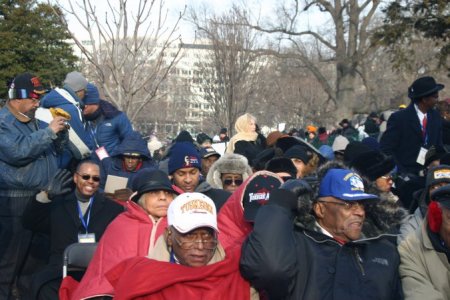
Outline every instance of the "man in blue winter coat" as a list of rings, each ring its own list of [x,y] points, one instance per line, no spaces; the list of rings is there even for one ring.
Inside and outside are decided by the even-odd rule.
[[[126,114],[119,110],[110,103],[104,100],[100,99],[98,88],[90,82],[87,86],[87,95],[84,101],[84,105],[83,114],[88,123],[87,129],[94,142],[94,146],[93,150],[97,153],[97,157],[101,160],[106,155],[111,156],[115,149],[124,139],[128,135],[133,131],[132,126]]]
[[[319,171],[320,184],[317,198],[312,201],[312,190],[306,182],[301,180],[290,180],[283,184],[279,189],[272,191],[267,205],[261,206],[254,220],[254,229],[243,244],[240,266],[242,275],[256,288],[267,293],[270,299],[359,299],[402,299],[403,295],[398,271],[399,257],[395,244],[395,239],[386,234],[398,220],[392,207],[382,208],[377,196],[365,193],[363,182],[359,175],[338,165],[327,163]]]
[[[56,88],[51,91],[42,99],[41,104],[42,108],[61,108],[72,116],[69,122],[70,126],[69,133],[69,139],[70,141],[68,147],[60,158],[58,163],[61,168],[65,168],[68,167],[72,159],[79,161],[90,156],[93,145],[92,139],[85,128],[85,121],[82,112],[84,104],[83,101],[86,95],[86,88],[88,83],[86,79],[81,73],[75,71],[67,74],[62,88]]]
[[[38,78],[28,73],[17,75],[9,87],[7,104],[0,110],[0,243],[0,299],[11,299],[14,281],[25,261],[28,253],[32,252],[34,248],[29,249],[33,238],[31,232],[23,228],[21,218],[26,206],[40,190],[45,190],[57,169],[56,152],[55,150],[58,142],[57,134],[65,129],[65,118],[56,116],[45,129],[40,129],[44,124],[35,118],[35,112],[39,106],[40,96],[45,92]]]
[[[146,142],[139,133],[133,131],[123,140],[121,144],[116,147],[111,156],[106,158],[101,161],[101,175],[100,188],[104,190],[107,179],[107,175],[111,175],[128,178],[127,184],[127,188],[133,189],[132,188],[131,184],[138,171],[147,168],[156,168],[151,158]]]

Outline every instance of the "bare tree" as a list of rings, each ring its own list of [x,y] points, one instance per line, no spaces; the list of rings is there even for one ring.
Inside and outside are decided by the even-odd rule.
[[[268,34],[277,36],[279,53],[282,53],[287,40],[295,50],[295,57],[302,62],[316,78],[330,99],[335,105],[334,113],[336,118],[347,117],[354,112],[357,106],[356,96],[357,80],[359,76],[363,76],[359,68],[368,51],[372,46],[369,42],[369,35],[368,28],[381,0],[336,0],[332,1],[324,0],[308,0],[302,1],[294,0],[280,6],[276,24],[264,25],[260,22],[247,19],[245,24],[252,28]],[[307,10],[311,10],[314,6],[329,17],[332,25],[320,31],[309,28],[305,30],[299,29],[299,21]],[[334,65],[334,72],[324,73],[311,56],[313,53],[319,56],[320,61]]]
[[[89,75],[98,85],[108,99],[128,115],[131,121],[135,120],[138,115],[146,105],[166,95],[160,92],[160,88],[169,76],[171,68],[176,64],[179,51],[179,38],[176,34],[178,23],[184,14],[184,10],[174,25],[169,27],[165,26],[168,12],[164,9],[164,0],[139,0],[138,5],[130,9],[127,0],[102,1],[102,5],[96,6],[98,2],[91,0],[68,0],[68,7],[64,7],[56,0],[58,4],[66,14],[74,18],[88,36],[91,43],[87,47],[80,38],[80,32],[71,32],[71,36],[91,66],[92,71]],[[59,14],[62,21],[68,26],[66,15]],[[99,8],[105,8],[104,12],[99,11]],[[172,55],[167,55],[169,48]]]
[[[210,54],[198,64],[198,70],[202,75],[201,85],[204,96],[213,108],[212,120],[220,127],[227,127],[233,132],[233,125],[238,116],[246,112],[250,102],[256,93],[255,85],[260,69],[264,67],[264,61],[255,50],[259,34],[250,28],[242,25],[243,20],[245,20],[246,12],[234,6],[230,11],[219,16],[215,15],[208,16],[206,9],[200,14],[191,9],[190,19],[195,26],[199,37],[207,39],[210,44]]]
[[[271,62],[262,73],[263,79],[257,81],[258,101],[253,102],[250,106],[252,111],[257,111],[262,117],[257,120],[271,127],[275,127],[280,123],[286,123],[287,127],[304,128],[307,124],[324,125],[328,125],[332,124],[332,117],[330,113],[330,104],[326,95],[321,86],[313,75],[296,59],[271,57]],[[323,73],[327,66],[324,66]]]

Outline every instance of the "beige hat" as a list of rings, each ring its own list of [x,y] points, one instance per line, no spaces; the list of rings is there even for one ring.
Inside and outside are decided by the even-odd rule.
[[[210,198],[203,194],[193,192],[195,193],[184,193],[176,197],[169,206],[167,216],[169,226],[173,226],[176,230],[182,233],[186,233],[201,227],[208,227],[213,229],[218,233],[217,220],[217,214],[215,204]]]

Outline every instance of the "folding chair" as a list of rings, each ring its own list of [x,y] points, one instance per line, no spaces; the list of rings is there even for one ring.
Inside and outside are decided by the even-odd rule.
[[[97,247],[97,243],[75,243],[70,245],[65,249],[63,259],[63,277],[67,276],[68,272],[78,271],[82,272],[86,270],[92,258]]]

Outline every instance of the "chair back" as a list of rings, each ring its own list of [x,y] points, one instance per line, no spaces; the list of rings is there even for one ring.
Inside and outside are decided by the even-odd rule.
[[[63,277],[67,276],[68,272],[79,271],[85,271],[87,268],[94,254],[97,247],[97,243],[75,243],[70,245],[65,249],[63,257]]]

